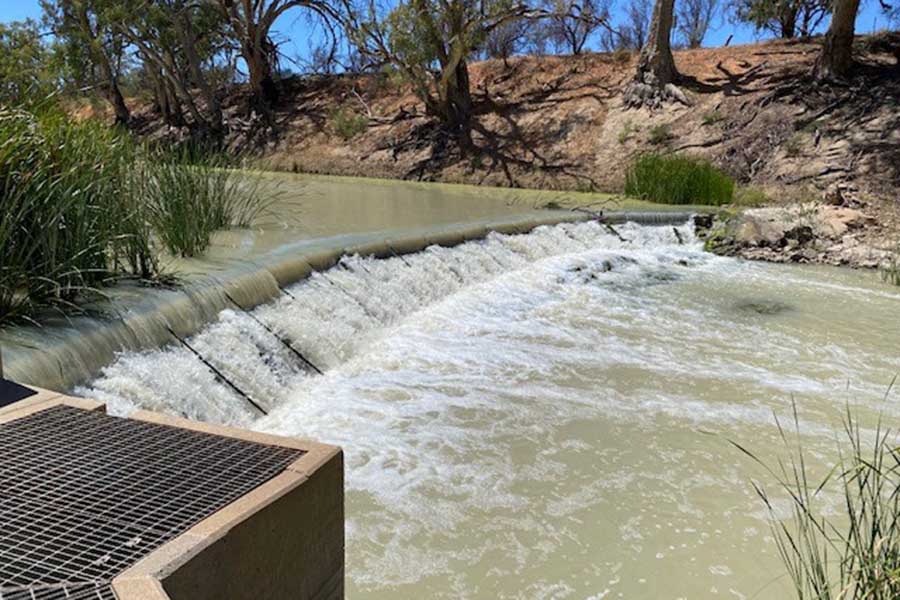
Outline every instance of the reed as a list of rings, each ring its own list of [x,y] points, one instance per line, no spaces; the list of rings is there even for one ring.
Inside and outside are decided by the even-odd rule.
[[[140,219],[131,203],[127,182],[127,173],[134,152],[131,144],[116,132],[95,123],[73,123],[64,114],[50,110],[39,115],[16,109],[0,109],[0,197],[3,203],[0,228],[0,322],[32,317],[39,309],[72,307],[76,297],[96,290],[117,276],[149,276],[156,272],[148,238],[139,228]]]
[[[214,230],[248,226],[277,199],[259,177],[239,169],[241,162],[215,153],[183,150],[163,152],[138,146],[126,134],[93,121],[75,122],[60,109],[50,104],[37,112],[0,107],[0,281],[0,325],[17,321],[34,321],[45,310],[75,311],[83,297],[100,295],[102,288],[122,278],[158,281],[161,274],[159,255],[163,247],[172,255],[195,256],[207,249]]]
[[[171,152],[150,152],[141,166],[136,181],[139,196],[143,197],[148,220],[163,246],[172,255],[190,257],[202,254],[208,247],[215,231],[232,227],[249,227],[275,200],[274,195],[263,193],[260,179],[240,169],[240,161],[218,154],[212,154],[194,150],[184,149]]]
[[[657,154],[646,154],[637,159],[626,174],[625,193],[631,196],[660,203],[681,205],[692,204],[722,205],[731,202],[734,195],[734,181],[705,161],[683,156],[665,156]]]
[[[894,250],[891,256],[880,266],[879,270],[883,281],[896,286],[900,286],[900,248]]]
[[[799,431],[794,442],[778,424],[782,439],[791,450],[790,458],[771,466],[740,445],[734,444],[775,478],[777,489],[790,500],[791,511],[790,518],[781,519],[775,509],[775,499],[761,486],[754,484],[757,493],[769,511],[774,538],[798,600],[893,600],[900,597],[900,450],[896,442],[896,432],[886,427],[879,418],[873,435],[862,433],[859,421],[848,408],[843,419],[843,433],[838,445],[836,463],[818,482],[812,477],[807,454],[799,440]],[[840,504],[838,514],[828,510],[825,501],[829,494],[837,494]],[[794,424],[798,421],[795,407]]]

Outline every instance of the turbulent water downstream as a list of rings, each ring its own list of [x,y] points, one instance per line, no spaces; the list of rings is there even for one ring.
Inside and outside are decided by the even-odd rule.
[[[184,347],[122,356],[82,393],[107,401],[119,413],[140,407],[341,444],[347,460],[348,597],[352,598],[782,598],[787,589],[762,508],[748,481],[765,477],[727,441],[733,439],[771,459],[780,452],[773,412],[788,415],[792,396],[798,405],[801,438],[814,455],[827,463],[846,402],[869,418],[880,410],[900,417],[896,402],[882,402],[891,379],[900,369],[900,294],[867,276],[850,272],[742,263],[704,253],[687,228],[621,226],[621,239],[594,222],[540,228],[527,235],[505,236],[383,260],[353,257],[288,289],[282,299],[248,314],[229,310],[189,344],[271,413],[264,418]],[[314,374],[285,343],[297,349],[325,374]]]

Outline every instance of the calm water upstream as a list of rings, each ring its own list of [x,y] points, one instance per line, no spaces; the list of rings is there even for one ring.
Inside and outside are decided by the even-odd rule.
[[[792,398],[797,399],[802,443],[826,463],[847,401],[869,420],[879,409],[900,418],[900,403],[881,401],[891,379],[900,369],[900,294],[868,273],[744,263],[705,254],[685,226],[681,246],[671,228],[621,226],[624,243],[594,222],[541,228],[525,236],[490,236],[487,241],[380,261],[355,257],[290,288],[291,296],[247,314],[226,311],[191,344],[273,410],[262,420],[186,351],[178,348],[122,356],[82,393],[108,401],[121,413],[138,406],[341,444],[347,460],[348,596],[355,599],[442,598],[598,599],[603,598],[784,598],[787,589],[763,511],[748,482],[762,473],[727,442],[732,438],[771,459],[781,452],[772,411],[788,416]],[[310,376],[256,318],[299,347],[326,374]]]

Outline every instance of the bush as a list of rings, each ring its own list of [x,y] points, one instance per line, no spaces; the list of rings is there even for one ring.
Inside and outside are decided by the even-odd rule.
[[[331,124],[334,131],[344,140],[348,140],[365,131],[368,126],[368,118],[356,112],[349,108],[342,106],[331,113]]]
[[[734,197],[733,204],[742,207],[757,207],[764,206],[771,203],[771,199],[766,194],[763,190],[755,187],[741,187],[736,190]]]
[[[626,174],[625,193],[638,198],[666,204],[699,204],[722,205],[731,201],[734,193],[734,184],[733,180],[707,162],[689,157],[669,156],[650,154],[639,157]]]
[[[618,136],[618,142],[621,144],[625,144],[639,128],[635,126],[629,119],[624,125]]]
[[[710,126],[715,124],[721,122],[724,118],[719,111],[715,110],[704,115],[702,121],[703,125]]]
[[[672,137],[670,126],[669,124],[659,124],[652,127],[649,131],[649,136],[648,141],[654,145],[662,145],[667,143]]]

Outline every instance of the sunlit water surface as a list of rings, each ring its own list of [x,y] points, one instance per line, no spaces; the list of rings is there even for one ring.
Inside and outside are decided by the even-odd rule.
[[[486,241],[386,260],[346,258],[341,266],[293,286],[281,301],[246,314],[228,311],[190,343],[272,412],[263,419],[183,348],[124,355],[83,393],[107,400],[121,413],[137,406],[339,444],[345,449],[347,470],[347,581],[349,598],[580,598],[783,598],[788,589],[762,507],[749,482],[767,477],[728,441],[737,441],[769,461],[784,453],[772,413],[788,418],[792,397],[798,406],[800,437],[814,457],[827,464],[833,455],[834,435],[847,402],[870,421],[879,410],[900,417],[896,402],[882,402],[891,379],[900,369],[900,294],[867,273],[744,263],[704,253],[687,228],[620,227],[624,242],[596,223],[541,228],[523,237],[493,235]],[[261,322],[326,372],[321,376],[308,374],[294,355]]]

